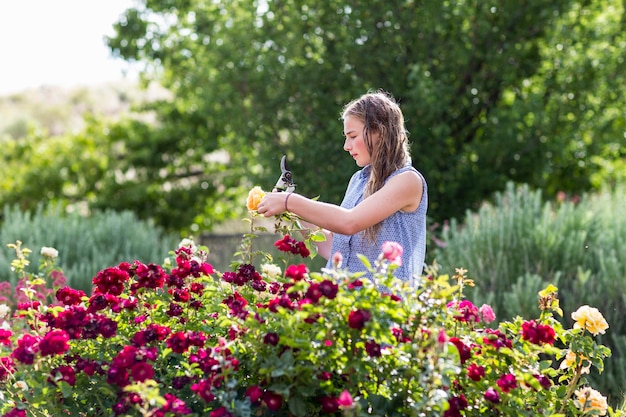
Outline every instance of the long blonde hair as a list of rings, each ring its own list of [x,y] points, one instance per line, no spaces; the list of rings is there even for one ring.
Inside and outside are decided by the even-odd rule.
[[[411,162],[408,139],[408,133],[405,127],[403,114],[395,99],[388,93],[381,90],[367,93],[347,104],[343,109],[341,118],[345,120],[348,116],[354,117],[364,122],[364,141],[370,156],[371,173],[364,191],[364,199],[371,195],[383,187],[386,179],[394,172]],[[381,222],[365,230],[365,236],[370,242],[374,241],[381,227]],[[373,144],[372,135],[379,133],[379,140]]]

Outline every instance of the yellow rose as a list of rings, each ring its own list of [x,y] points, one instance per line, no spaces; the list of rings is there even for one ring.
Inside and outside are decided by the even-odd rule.
[[[606,397],[602,396],[599,392],[589,387],[583,387],[575,392],[575,403],[578,408],[584,413],[596,411],[599,412],[599,415],[606,415],[608,407]]]
[[[265,192],[258,186],[254,186],[250,191],[247,198],[247,203],[246,203],[248,210],[252,211],[256,211],[260,202],[263,198],[265,196]]]
[[[571,368],[578,365],[582,361],[589,360],[583,355],[579,355],[578,358],[574,352],[569,349],[564,359],[560,365],[560,369],[564,369]],[[590,374],[590,365],[581,368],[581,374]]]
[[[582,328],[587,330],[595,336],[600,333],[604,334],[606,329],[609,327],[608,324],[598,309],[585,305],[583,305],[571,315],[572,319],[575,320],[574,328]]]

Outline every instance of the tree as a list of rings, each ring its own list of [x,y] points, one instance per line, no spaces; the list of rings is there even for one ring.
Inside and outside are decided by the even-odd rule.
[[[195,0],[146,1],[130,9],[116,25],[116,34],[108,40],[114,55],[146,63],[145,77],[156,79],[173,93],[173,99],[151,107],[159,122],[152,128],[143,123],[128,124],[117,138],[125,144],[125,169],[147,173],[140,181],[154,181],[152,201],[165,196],[166,206],[178,201],[198,213],[196,200],[210,204],[224,199],[225,190],[259,184],[270,189],[278,172],[278,161],[283,153],[288,154],[301,193],[339,203],[354,165],[341,151],[343,140],[338,117],[343,104],[369,89],[383,88],[393,93],[401,103],[411,135],[414,163],[429,181],[430,214],[436,221],[458,216],[505,186],[508,179],[546,189],[547,196],[559,191],[580,192],[599,185],[596,175],[607,160],[623,158],[624,98],[618,93],[623,83],[624,7],[619,1],[505,1],[494,5],[478,1],[446,2],[373,0],[348,4],[334,0],[313,3],[303,0],[206,2]],[[166,188],[172,177],[194,181],[200,170],[210,180],[197,190]],[[228,160],[207,166],[206,156],[225,150]]]
[[[11,205],[26,210],[35,210],[41,202],[59,202],[63,205],[82,203],[94,201],[95,186],[104,176],[109,165],[107,150],[108,145],[105,126],[91,118],[88,128],[79,133],[51,136],[33,130],[25,136],[17,139],[8,138],[0,139],[2,150],[0,154],[0,206]]]

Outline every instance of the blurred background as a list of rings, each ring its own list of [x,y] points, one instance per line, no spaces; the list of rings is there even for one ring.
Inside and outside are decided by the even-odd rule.
[[[413,164],[428,180],[430,201],[428,263],[437,263],[442,273],[452,273],[455,267],[466,267],[477,288],[468,295],[475,303],[490,302],[502,320],[516,315],[537,316],[537,292],[550,282],[559,287],[566,321],[579,304],[599,307],[612,327],[603,340],[615,352],[597,385],[615,401],[623,396],[626,379],[626,301],[623,291],[626,279],[626,221],[624,187],[626,176],[626,64],[626,13],[622,0],[574,0],[519,2],[376,0],[354,2],[282,0],[278,1],[117,0],[113,1],[25,0],[0,4],[0,241],[0,280],[15,283],[8,264],[15,254],[5,245],[19,240],[34,250],[33,263],[41,246],[55,246],[71,285],[88,289],[96,271],[122,261],[160,262],[181,238],[190,236],[210,248],[210,261],[223,271],[229,268],[246,228],[245,197],[254,185],[270,191],[278,176],[280,157],[287,154],[300,194],[339,204],[355,165],[343,151],[340,115],[343,104],[369,90],[384,89],[395,96],[403,110],[410,135]],[[255,242],[261,250],[270,250],[277,236],[268,233]],[[322,259],[305,260],[312,270],[321,268]]]

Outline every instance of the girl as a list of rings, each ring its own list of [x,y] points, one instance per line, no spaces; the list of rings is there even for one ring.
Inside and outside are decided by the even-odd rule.
[[[327,240],[318,244],[318,253],[328,260],[328,268],[333,267],[331,254],[341,253],[343,266],[351,272],[367,271],[356,254],[363,254],[373,263],[381,252],[382,244],[386,241],[397,241],[403,248],[401,264],[395,271],[395,276],[408,282],[422,273],[426,247],[427,184],[423,176],[412,166],[403,115],[397,103],[388,93],[381,91],[366,94],[346,105],[342,113],[345,140],[343,149],[350,154],[361,169],[352,176],[343,200],[340,206],[312,200],[296,193],[273,192],[266,195],[258,206],[258,212],[267,217],[289,211],[297,215],[311,226],[322,227]]]

